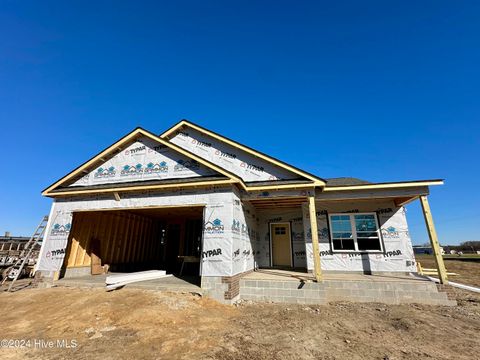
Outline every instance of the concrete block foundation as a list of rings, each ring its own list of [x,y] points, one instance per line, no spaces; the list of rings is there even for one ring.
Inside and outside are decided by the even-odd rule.
[[[432,305],[441,305],[452,306],[456,305],[456,301],[449,299],[446,292],[438,290],[435,283],[406,277],[386,278],[369,278],[364,275],[357,275],[357,282],[354,275],[345,275],[345,279],[327,279],[318,283],[307,279],[287,278],[267,276],[265,280],[256,274],[252,276],[247,276],[240,279],[240,299],[245,300],[298,304],[325,304],[336,301],[365,302],[376,302],[390,304],[403,304],[418,303]]]

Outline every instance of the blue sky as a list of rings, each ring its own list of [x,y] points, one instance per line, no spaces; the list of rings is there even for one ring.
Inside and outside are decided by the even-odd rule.
[[[480,3],[472,1],[190,1],[163,2],[159,1],[3,1],[0,7],[0,113],[3,170],[0,191],[0,233],[9,230],[16,235],[29,235],[43,215],[48,213],[51,200],[40,196],[41,190],[137,126],[159,133],[184,117],[323,177],[352,176],[374,181],[446,178],[445,186],[433,187],[430,201],[441,243],[453,243],[469,240],[480,240],[479,230],[480,96]],[[410,230],[415,244],[428,241],[419,204],[408,205]]]

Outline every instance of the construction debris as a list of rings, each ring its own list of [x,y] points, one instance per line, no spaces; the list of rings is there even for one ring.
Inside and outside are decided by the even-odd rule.
[[[31,262],[31,258],[32,254],[36,247],[42,239],[47,225],[48,220],[48,216],[44,216],[32,236],[24,246],[17,259],[13,265],[4,272],[4,277],[1,283],[1,285],[8,280],[12,280],[8,288],[8,291],[12,291],[14,285],[17,280],[23,275],[26,268]]]
[[[131,283],[143,281],[163,278],[173,276],[170,274],[166,275],[166,271],[162,270],[149,270],[151,271],[146,271],[130,273],[126,274],[116,274],[107,276],[106,281],[106,290],[109,291],[117,289]]]

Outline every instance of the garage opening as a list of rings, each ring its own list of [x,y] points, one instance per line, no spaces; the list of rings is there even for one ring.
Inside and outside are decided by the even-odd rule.
[[[83,267],[90,267],[93,275],[107,272],[131,272],[149,270],[166,270],[168,274],[172,274],[182,277],[197,277],[199,282],[200,264],[200,258],[202,247],[203,206],[192,206],[188,207],[172,207],[122,210],[88,211],[74,212],[73,219],[64,266],[68,268]]]

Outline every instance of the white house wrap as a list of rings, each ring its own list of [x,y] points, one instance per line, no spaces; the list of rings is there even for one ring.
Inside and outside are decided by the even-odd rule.
[[[376,184],[352,178],[322,179],[183,120],[159,137],[142,129],[137,129],[46,189],[42,194],[54,198],[45,235],[36,269],[48,274],[59,271],[67,277],[105,271],[107,265],[120,271],[160,269],[173,273],[184,271],[202,278],[202,285],[208,277],[224,280],[259,268],[281,268],[314,270],[314,257],[312,243],[318,236],[321,269],[325,271],[386,272],[414,272],[416,268],[406,217],[405,204],[428,193],[428,185],[437,183],[430,181]],[[314,220],[318,226],[317,237],[312,236],[311,226]],[[362,218],[351,214],[365,214],[369,224],[360,222]],[[332,224],[336,219],[342,219],[344,225]],[[310,211],[315,211],[317,219],[310,219]]]

